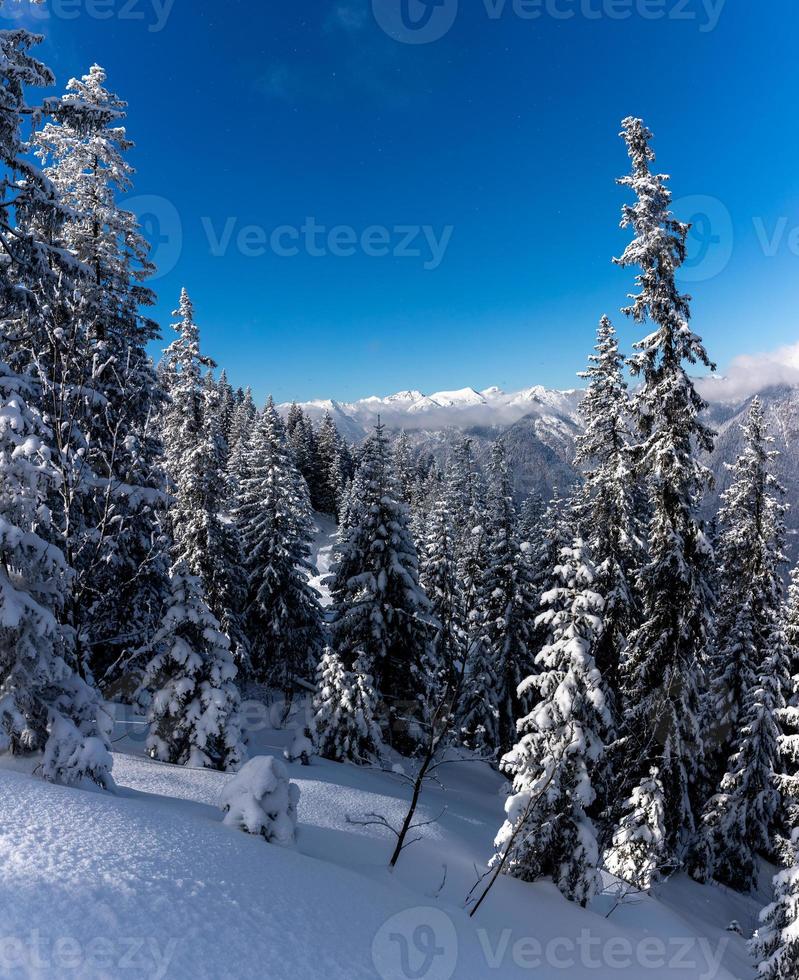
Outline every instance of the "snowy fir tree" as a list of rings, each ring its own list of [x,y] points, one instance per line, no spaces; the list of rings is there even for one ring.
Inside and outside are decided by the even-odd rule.
[[[321,659],[317,671],[317,682],[313,701],[312,738],[318,754],[333,761],[365,764],[373,761],[379,756],[382,739],[380,727],[376,720],[377,696],[363,658],[357,657],[352,671],[345,668],[339,655],[327,648]]]
[[[703,881],[710,877],[741,891],[751,891],[757,886],[758,857],[773,854],[773,839],[781,798],[778,779],[780,763],[780,730],[777,716],[784,705],[782,687],[788,671],[787,645],[780,624],[775,622],[761,652],[756,675],[748,684],[739,718],[740,733],[735,740],[735,752],[730,758],[718,792],[708,803],[703,816],[699,839],[692,857],[692,874]]]
[[[540,519],[533,543],[529,542],[524,554],[529,565],[536,594],[535,604],[537,609],[541,607],[544,597],[560,584],[557,570],[561,562],[561,555],[564,548],[570,547],[573,541],[565,502],[556,488]],[[532,626],[531,648],[537,652],[548,641],[549,635],[547,623],[533,619]]]
[[[124,128],[125,104],[105,88],[106,72],[95,64],[87,75],[69,82],[65,95],[49,104],[55,119],[36,135],[36,151],[46,165],[44,173],[70,213],[58,237],[59,248],[81,262],[80,325],[67,336],[90,375],[84,379],[75,378],[66,390],[50,372],[49,400],[55,416],[54,430],[67,444],[59,447],[63,489],[73,488],[59,509],[65,552],[76,573],[74,597],[67,612],[78,641],[81,666],[99,673],[127,648],[139,646],[154,630],[163,603],[167,568],[161,515],[165,501],[160,442],[153,422],[164,400],[145,346],[159,334],[156,323],[140,311],[154,302],[154,295],[144,282],[153,270],[136,217],[119,205],[118,196],[130,190],[133,171],[125,156],[132,146]],[[80,404],[73,401],[76,385]]]
[[[579,376],[589,383],[580,408],[585,428],[576,441],[576,466],[584,468],[584,497],[587,522],[587,542],[596,565],[596,589],[605,599],[602,635],[596,650],[597,662],[611,688],[617,692],[620,666],[627,647],[627,638],[634,622],[635,601],[632,572],[640,553],[636,524],[635,483],[632,470],[629,397],[624,372],[624,359],[620,352],[615,330],[607,317],[603,317],[598,328],[595,352],[589,358],[589,368]]]
[[[191,573],[200,578],[209,607],[234,645],[234,655],[240,665],[249,662],[242,618],[245,597],[242,550],[236,526],[227,518],[229,489],[225,473],[225,442],[222,432],[215,387],[202,373],[215,365],[201,353],[199,330],[195,322],[192,302],[184,288],[175,316],[180,318],[172,327],[179,334],[166,351],[160,367],[160,376],[170,400],[163,414],[163,438],[174,500],[170,514],[174,562],[185,562]]]
[[[419,584],[418,556],[409,531],[407,508],[400,502],[384,426],[378,423],[364,450],[357,477],[359,499],[351,525],[338,546],[329,586],[334,600],[332,627],[334,648],[348,668],[360,657],[387,711],[382,727],[387,743],[410,750],[417,742],[429,685],[431,619],[429,602]]]
[[[532,573],[517,536],[517,522],[510,476],[503,444],[497,441],[492,449],[485,521],[486,544],[485,565],[480,580],[480,638],[470,657],[465,684],[463,727],[466,732],[481,731],[482,748],[492,755],[504,755],[515,744],[517,721],[527,712],[518,691],[521,684],[534,670],[533,625],[538,611],[538,598]]]
[[[262,836],[266,842],[286,846],[294,842],[297,825],[297,809],[300,797],[299,787],[290,781],[284,764],[272,756],[258,756],[248,761],[225,785],[220,802],[224,815],[224,824],[251,834]]]
[[[458,573],[455,530],[446,499],[442,496],[433,506],[425,524],[425,531],[420,557],[420,583],[430,602],[434,622],[431,646],[431,659],[436,671],[437,689],[442,692],[451,692],[459,702],[462,692],[463,676],[468,650],[468,637],[463,615],[463,603],[462,588]]]
[[[649,505],[648,554],[636,577],[640,599],[640,625],[632,632],[623,674],[627,759],[623,765],[630,791],[657,767],[665,795],[666,849],[674,855],[695,830],[695,806],[703,754],[699,714],[700,663],[704,654],[713,605],[707,574],[712,555],[699,513],[701,497],[709,479],[706,468],[699,462],[698,453],[712,449],[712,434],[699,418],[705,406],[687,372],[686,365],[711,366],[700,338],[689,327],[689,298],[678,291],[674,275],[685,260],[688,226],[674,219],[670,211],[671,196],[666,177],[649,170],[654,157],[650,144],[652,135],[639,119],[627,118],[622,131],[632,163],[632,173],[619,181],[635,193],[636,203],[624,206],[622,226],[633,228],[634,239],[617,262],[622,268],[638,266],[637,291],[625,313],[640,325],[652,321],[647,338],[637,343],[629,366],[640,381],[631,406],[641,440],[636,449],[636,468],[645,482]]]
[[[768,433],[761,401],[756,397],[741,428],[744,438],[744,450],[734,465],[726,464],[733,477],[732,485],[723,495],[718,517],[719,533],[716,550],[720,568],[714,641],[709,660],[710,687],[706,710],[711,753],[718,760],[715,781],[723,774],[730,743],[737,733],[745,699],[760,670],[765,648],[782,613],[782,588],[784,491],[772,474],[773,464],[778,454],[770,448],[774,440]]]
[[[407,433],[403,429],[393,447],[393,466],[396,476],[400,499],[406,506],[411,507],[413,502],[416,483],[416,469],[412,447]]]
[[[258,414],[252,395],[251,389],[247,387],[246,391],[241,393],[239,398],[234,398],[234,405],[230,420],[227,438],[229,453],[228,470],[235,486],[235,478],[244,464],[244,454]]]
[[[320,512],[333,516],[338,514],[349,471],[349,454],[330,414],[326,412],[320,424],[316,437],[317,453],[319,469],[318,473],[319,483],[317,495],[317,507]]]
[[[181,562],[172,570],[170,603],[160,628],[153,638],[152,647],[156,652],[146,669],[142,687],[149,695],[147,751],[151,757],[160,761],[197,768],[211,768],[225,771],[237,769],[246,756],[240,721],[240,695],[235,681],[237,670],[230,652],[230,644],[204,600],[201,581]]]
[[[769,448],[774,440],[768,435],[761,402],[755,398],[742,428],[746,444],[738,460],[732,467],[733,483],[723,496],[719,519],[721,530],[718,552],[721,562],[721,586],[715,643],[709,666],[710,688],[706,708],[710,760],[721,758],[719,790],[708,803],[692,861],[692,873],[702,881],[711,876],[734,888],[749,890],[757,884],[757,855],[770,853],[780,799],[778,779],[781,770],[779,717],[790,681],[790,661],[782,621],[783,592],[780,571],[784,538],[782,490],[770,471],[777,453]]]
[[[782,762],[782,777],[779,783],[786,803],[784,811],[780,816],[785,826],[781,830],[781,835],[787,831],[787,837],[799,822],[799,565],[791,570],[789,587],[783,616],[785,637],[788,649],[790,679],[785,690],[786,707],[778,714],[783,734],[780,740],[780,750]]]
[[[317,594],[308,581],[309,574],[315,574],[310,546],[314,531],[307,486],[295,463],[293,451],[288,443],[283,423],[271,399],[258,419],[242,453],[244,465],[240,479],[235,517],[242,541],[247,579],[246,627],[249,635],[252,678],[261,683],[270,683],[290,693],[296,679],[312,680],[323,647],[322,618]]]
[[[674,869],[668,864],[666,835],[665,792],[657,768],[653,770],[634,787],[630,799],[624,804],[622,817],[614,832],[611,845],[604,857],[604,863],[606,870],[637,890],[648,891],[663,874]]]
[[[111,718],[93,689],[77,675],[72,664],[71,633],[58,623],[69,592],[73,576],[61,551],[49,541],[50,513],[46,503],[50,488],[59,475],[51,463],[50,434],[39,416],[24,400],[28,383],[0,363],[0,608],[0,751],[17,754],[44,751],[42,774],[48,779],[71,784],[89,779],[106,788],[112,788],[109,742]]]
[[[322,505],[327,503],[325,482],[315,433],[311,420],[295,402],[290,408],[286,419],[285,428],[289,442],[293,449],[296,464],[308,487],[310,503],[314,510],[322,510]]]
[[[518,520],[520,541],[529,546],[538,540],[541,530],[540,526],[546,510],[545,504],[541,494],[534,490],[529,493],[520,506]]]
[[[612,722],[606,685],[592,655],[602,628],[602,599],[593,590],[594,568],[580,540],[563,552],[557,571],[559,584],[547,597],[548,608],[541,616],[551,633],[551,641],[536,657],[540,672],[530,676],[521,687],[534,687],[540,700],[532,712],[520,722],[521,739],[503,761],[504,768],[513,776],[513,794],[506,803],[507,820],[497,836],[497,861],[502,861],[505,872],[528,881],[550,876],[566,897],[585,906],[598,887],[599,848],[596,830],[587,812],[596,797],[592,776],[611,733]]]
[[[756,962],[758,980],[793,980],[799,973],[799,829],[795,829],[792,838],[792,859],[788,867],[777,874],[774,879],[774,901],[764,909],[761,915],[761,926],[749,944],[750,953]]]

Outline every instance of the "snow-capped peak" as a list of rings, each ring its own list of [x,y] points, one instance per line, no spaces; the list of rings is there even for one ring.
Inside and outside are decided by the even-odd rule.
[[[430,395],[431,400],[441,407],[449,407],[482,405],[486,403],[485,397],[470,386],[462,389],[451,391],[442,391]]]

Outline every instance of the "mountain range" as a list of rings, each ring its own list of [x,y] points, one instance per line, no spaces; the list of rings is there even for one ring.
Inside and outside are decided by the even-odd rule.
[[[478,459],[485,463],[493,441],[501,436],[505,443],[519,499],[535,489],[547,500],[555,489],[564,494],[579,477],[573,465],[575,442],[582,424],[579,408],[583,393],[580,389],[556,390],[534,386],[509,394],[496,387],[479,390],[472,388],[426,394],[417,390],[407,390],[385,397],[374,396],[348,403],[325,399],[301,403],[303,410],[316,421],[329,411],[344,437],[357,443],[368,435],[378,418],[392,431],[405,431],[414,447],[444,461],[455,441],[465,435],[471,439]],[[775,472],[786,493],[789,547],[792,557],[799,551],[799,385],[778,384],[759,392],[777,452]],[[741,426],[753,397],[719,399],[728,388],[712,379],[701,379],[697,385],[709,404],[707,420],[717,433],[716,446],[707,462],[714,475],[714,486],[708,497],[708,514],[717,507],[719,494],[729,486],[730,478],[726,464],[733,462],[742,447]]]

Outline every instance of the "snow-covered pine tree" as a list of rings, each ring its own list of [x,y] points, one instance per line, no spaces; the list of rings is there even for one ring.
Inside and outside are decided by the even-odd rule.
[[[293,402],[286,417],[285,429],[288,440],[293,449],[296,464],[308,487],[310,503],[314,510],[319,510],[325,494],[324,479],[319,456],[316,436],[310,419],[297,404]]]
[[[536,593],[536,607],[540,609],[545,596],[558,586],[559,580],[557,569],[560,565],[562,551],[573,543],[573,537],[569,523],[566,503],[561,497],[559,491],[555,488],[551,499],[544,511],[538,525],[538,531],[534,539],[524,553],[529,564]],[[545,622],[534,620],[532,625],[533,633],[531,647],[535,652],[548,642],[549,636],[548,627]]]
[[[95,64],[87,75],[70,81],[65,95],[48,103],[54,119],[36,135],[36,151],[46,165],[45,173],[70,213],[59,235],[59,245],[82,264],[80,327],[78,355],[91,369],[79,414],[71,403],[56,406],[55,430],[62,435],[65,422],[77,417],[83,443],[61,447],[60,459],[65,460],[61,486],[80,488],[61,506],[61,530],[67,557],[77,574],[68,616],[79,642],[82,666],[89,651],[93,671],[103,670],[127,648],[137,648],[155,629],[165,596],[166,542],[161,521],[165,499],[160,445],[153,422],[164,399],[145,346],[159,335],[156,323],[140,311],[154,302],[154,294],[144,283],[153,270],[136,216],[120,207],[117,197],[130,189],[133,170],[124,157],[132,145],[123,126],[125,104],[105,88],[105,71]],[[51,379],[53,395],[59,396],[58,378]],[[91,480],[81,482],[82,471],[91,472]],[[73,439],[73,429],[66,427],[67,438]]]
[[[356,478],[359,500],[350,517],[351,525],[338,545],[330,582],[334,602],[332,627],[334,646],[346,667],[352,667],[357,657],[362,659],[363,670],[374,678],[374,686],[386,710],[382,723],[385,741],[401,750],[410,751],[415,747],[424,713],[429,684],[431,621],[429,602],[419,584],[417,553],[409,531],[407,508],[400,502],[384,426],[378,422],[374,433],[366,443]]]
[[[420,555],[420,583],[430,602],[432,615],[435,621],[431,646],[431,659],[439,690],[453,692],[455,702],[461,698],[463,675],[468,649],[467,629],[463,619],[463,600],[458,572],[456,548],[456,535],[446,498],[442,495],[433,506],[425,524],[424,540]]]
[[[799,829],[795,829],[792,838],[792,859],[788,867],[777,874],[774,879],[774,902],[764,909],[760,918],[762,924],[749,944],[750,951],[757,964],[757,980],[794,980],[799,974]]]
[[[50,69],[32,55],[30,51],[44,39],[24,29],[0,30],[0,80],[4,98],[0,107],[0,164],[3,170],[0,186],[0,289],[4,318],[35,309],[38,323],[43,314],[41,298],[46,295],[51,300],[61,274],[78,272],[70,256],[51,246],[68,216],[49,181],[39,170],[28,154],[30,147],[21,134],[23,122],[36,115],[37,109],[28,106],[26,96],[28,87],[53,86],[55,79]],[[63,282],[64,292],[69,294],[69,282]],[[10,358],[14,351],[6,348],[4,356]]]
[[[230,455],[228,467],[229,471],[233,476],[237,471],[237,467],[240,463],[242,454],[246,448],[247,442],[254,426],[258,414],[249,385],[244,393],[234,399],[235,402],[230,422],[230,427],[228,435],[228,443]]]
[[[201,581],[191,573],[183,561],[172,569],[170,603],[151,645],[156,652],[146,669],[142,687],[149,695],[147,751],[152,758],[173,764],[227,771],[237,769],[246,756],[240,721],[240,694],[235,681],[237,670],[230,652],[229,641],[205,602]]]
[[[777,453],[769,447],[775,442],[769,435],[760,399],[754,398],[743,426],[744,448],[736,463],[727,467],[733,475],[733,483],[723,496],[718,518],[720,532],[717,547],[720,593],[711,655],[709,659],[710,689],[705,701],[707,756],[711,787],[758,779],[753,773],[735,776],[727,767],[731,744],[736,758],[748,736],[741,734],[741,726],[755,723],[744,718],[753,690],[759,689],[764,660],[774,655],[774,645],[787,643],[781,629],[783,592],[781,570],[784,560],[783,491],[771,472]],[[733,806],[745,826],[750,821],[739,809],[747,803],[723,792],[712,800],[706,819],[722,820],[718,807]],[[773,779],[766,771],[776,772],[776,740],[769,756],[765,743],[756,753],[762,779],[771,786]],[[748,861],[735,859],[730,873],[740,884],[739,873],[751,882],[751,854]],[[774,718],[757,723],[749,738],[766,736],[771,742]],[[702,878],[714,873],[712,858],[709,866],[703,859],[695,872]],[[769,811],[774,800],[774,788],[762,789],[764,809]],[[768,840],[773,817],[761,812],[768,825],[757,836]],[[761,710],[779,711],[781,707],[768,696]],[[787,693],[787,676],[777,694],[780,701]],[[751,838],[753,827],[740,827],[745,837]],[[717,841],[710,851],[724,850],[726,845]],[[742,843],[730,843],[734,850]],[[768,682],[764,695],[772,688]],[[724,868],[718,872],[726,879]]]
[[[458,534],[458,563],[465,604],[464,615],[467,621],[479,619],[477,611],[480,599],[480,581],[485,562],[486,536],[483,524],[485,513],[485,487],[483,477],[476,463],[471,440],[464,439],[457,443],[452,452],[446,475],[446,488],[448,503],[454,526]]]
[[[666,176],[650,172],[652,134],[639,119],[626,118],[622,131],[632,163],[632,173],[619,181],[635,193],[636,203],[624,206],[622,227],[632,227],[635,237],[616,264],[641,268],[636,278],[639,291],[624,312],[637,323],[654,323],[646,338],[637,343],[629,367],[642,380],[631,405],[641,440],[636,450],[636,467],[645,479],[649,503],[648,558],[638,572],[637,581],[641,609],[640,624],[631,635],[622,679],[628,755],[622,770],[628,777],[629,793],[657,767],[664,792],[667,855],[672,858],[695,829],[695,798],[703,756],[699,709],[700,664],[704,654],[712,606],[707,570],[713,554],[699,515],[700,498],[708,482],[708,472],[699,460],[699,452],[711,450],[714,436],[700,419],[704,404],[686,370],[686,364],[711,365],[701,340],[689,327],[689,298],[679,292],[674,276],[685,259],[688,227],[672,216]]]
[[[162,428],[167,467],[173,485],[174,504],[170,510],[174,563],[185,562],[191,574],[200,577],[208,606],[233,644],[236,662],[245,667],[248,661],[247,643],[242,618],[246,593],[241,544],[236,526],[224,516],[228,510],[228,489],[224,469],[225,450],[213,381],[203,377],[203,371],[214,366],[212,361],[201,353],[199,330],[195,322],[193,303],[184,288],[174,315],[180,319],[172,326],[178,336],[167,349],[160,366],[160,375],[170,400],[163,414]]]
[[[230,441],[236,404],[234,392],[228,381],[226,370],[223,368],[214,387],[214,396],[212,400],[215,407],[220,445],[225,471],[227,468],[230,455]]]
[[[627,638],[633,625],[635,604],[632,571],[641,556],[636,525],[635,486],[630,448],[630,404],[624,372],[624,359],[619,350],[616,332],[607,316],[600,320],[595,353],[589,356],[589,368],[578,376],[588,381],[588,388],[579,408],[585,427],[576,441],[575,465],[584,469],[584,487],[587,524],[587,542],[596,565],[596,590],[605,598],[603,633],[598,642],[595,655],[597,663],[613,693],[614,710],[618,710],[619,669],[627,647]]]
[[[701,881],[711,877],[740,891],[750,891],[757,886],[758,857],[773,854],[773,836],[781,800],[779,787],[780,743],[779,712],[784,707],[783,686],[788,676],[787,645],[779,622],[775,622],[761,652],[756,675],[746,689],[739,719],[740,733],[735,740],[735,752],[730,758],[718,792],[705,807],[698,841],[691,859],[691,872]]]
[[[522,686],[535,688],[539,703],[519,725],[521,739],[502,762],[513,778],[513,794],[506,803],[507,819],[497,837],[495,862],[504,862],[503,871],[528,882],[551,876],[565,897],[584,906],[596,892],[599,878],[599,852],[596,829],[587,812],[596,796],[592,777],[613,729],[607,688],[592,654],[602,628],[602,598],[593,591],[594,569],[582,540],[563,550],[557,572],[559,584],[546,598],[549,608],[540,616],[551,633],[551,642],[541,650],[536,659],[541,672],[531,675]]]
[[[379,756],[382,739],[380,727],[376,721],[377,695],[363,658],[357,657],[352,671],[346,670],[339,655],[327,648],[320,661],[317,670],[317,682],[313,702],[313,716],[311,728],[314,744],[319,755],[337,762],[351,762],[357,764],[366,764],[373,761]]]
[[[272,684],[291,694],[296,679],[312,680],[323,648],[322,617],[317,594],[307,579],[316,572],[311,560],[311,543],[314,531],[307,486],[298,469],[279,414],[270,397],[242,452],[243,467],[239,482],[237,503],[234,514],[241,538],[247,575],[246,625],[249,638],[252,678],[258,682]]]
[[[319,467],[319,486],[317,503],[319,511],[335,517],[339,512],[348,472],[347,450],[330,413],[326,412],[319,426],[316,438]]]
[[[749,890],[756,885],[757,855],[771,852],[780,798],[778,779],[781,772],[779,717],[790,682],[790,661],[782,621],[783,590],[781,577],[784,537],[784,492],[770,471],[777,454],[770,446],[774,439],[769,436],[760,399],[755,397],[742,427],[746,444],[736,463],[728,467],[734,475],[732,486],[722,495],[718,552],[721,562],[721,593],[714,648],[709,664],[710,689],[706,705],[706,730],[711,733],[709,759],[722,761],[713,783],[720,788],[706,806],[699,841],[692,858],[692,873],[702,881],[711,876],[734,888]]]
[[[786,706],[778,715],[782,733],[780,748],[782,774],[779,783],[785,802],[780,818],[782,825],[778,830],[777,849],[787,848],[789,857],[793,857],[788,839],[794,827],[799,826],[799,565],[791,570],[787,599],[783,613],[784,630],[787,646],[790,679],[784,694]]]
[[[657,768],[653,770],[633,788],[631,798],[624,804],[622,817],[614,832],[610,847],[604,856],[605,869],[622,881],[641,891],[648,891],[664,872],[671,870],[667,865],[665,802],[665,793]]]
[[[522,542],[532,547],[539,539],[541,532],[541,525],[546,509],[541,493],[533,490],[524,498],[519,511],[519,537]]]
[[[32,390],[29,383],[0,362],[0,751],[15,753],[44,751],[42,774],[49,780],[75,784],[89,778],[104,788],[112,788],[109,742],[112,719],[94,690],[73,671],[70,632],[59,625],[59,618],[69,594],[72,574],[61,551],[50,540],[50,511],[46,503],[52,486],[59,479],[48,444],[51,434],[37,412],[27,404],[25,394]]]
[[[417,472],[412,447],[407,433],[403,430],[394,444],[392,458],[394,471],[396,475],[401,502],[410,507],[413,501]]]
[[[532,626],[539,610],[537,593],[531,569],[517,536],[517,522],[510,475],[504,445],[498,440],[494,445],[490,465],[485,523],[486,539],[485,564],[480,581],[480,640],[473,652],[465,679],[463,726],[466,732],[479,730],[483,733],[480,748],[494,756],[503,756],[516,743],[517,723],[527,709],[518,692],[523,681],[533,673],[536,652],[531,646],[534,636]]]

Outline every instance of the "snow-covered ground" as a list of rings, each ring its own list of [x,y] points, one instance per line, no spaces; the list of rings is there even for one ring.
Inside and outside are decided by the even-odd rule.
[[[743,938],[725,929],[733,918],[750,934],[765,895],[751,900],[680,877],[661,887],[654,897],[637,897],[616,908],[610,896],[600,897],[587,912],[567,903],[554,887],[502,878],[473,920],[463,903],[492,852],[492,840],[503,814],[503,779],[480,763],[458,763],[442,769],[443,785],[426,790],[420,819],[443,816],[422,831],[425,838],[406,852],[394,874],[386,869],[392,843],[383,829],[350,822],[377,812],[396,822],[404,814],[408,789],[395,775],[314,760],[312,766],[286,765],[301,791],[297,845],[286,849],[224,826],[218,802],[230,775],[165,766],[142,757],[141,724],[120,710],[114,772],[119,788],[116,796],[51,786],[6,761],[0,775],[0,908],[3,922],[0,963],[2,977],[264,977],[270,980],[432,980],[537,977],[721,980],[753,977]],[[253,753],[281,755],[292,731],[265,730],[253,736]]]

